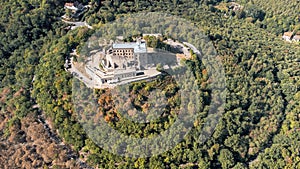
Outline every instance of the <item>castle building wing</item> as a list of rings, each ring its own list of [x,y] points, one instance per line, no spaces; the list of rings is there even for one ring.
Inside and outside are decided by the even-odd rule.
[[[132,50],[133,48],[133,52],[136,53],[147,53],[147,50],[146,43],[138,42],[134,43],[136,42],[132,43],[121,43],[113,44],[113,47],[112,45],[113,50],[122,50],[126,51],[127,50]]]

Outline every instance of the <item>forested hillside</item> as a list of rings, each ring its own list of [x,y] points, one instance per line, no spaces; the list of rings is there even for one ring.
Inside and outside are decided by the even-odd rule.
[[[65,168],[70,168],[79,167],[75,160],[71,159],[79,156],[69,146],[61,145],[61,141],[56,137],[55,130],[49,130],[49,126],[45,124],[45,120],[42,115],[44,114],[39,110],[35,100],[31,96],[31,92],[35,78],[35,72],[41,58],[49,51],[48,44],[55,39],[59,39],[62,35],[66,34],[63,23],[57,18],[64,13],[63,9],[56,7],[64,5],[64,1],[54,1],[50,0],[36,1],[19,1],[11,0],[7,1],[1,0],[0,35],[0,98],[0,168],[43,168],[59,166]]]
[[[69,31],[59,18],[64,12],[63,6],[66,1],[47,0],[39,1],[10,1],[1,1],[0,44],[0,109],[0,168],[35,168],[60,166],[64,168],[85,168],[75,161],[79,159],[87,162],[91,167],[108,168],[264,168],[300,168],[300,160],[299,156],[300,146],[300,47],[299,43],[286,43],[281,38],[282,32],[297,30],[299,24],[299,0],[266,0],[238,1],[245,9],[245,17],[219,10],[216,6],[229,1],[213,0],[209,1],[203,0],[149,1],[136,0],[132,1],[90,1],[91,8],[82,19],[97,28],[128,13],[162,11],[184,18],[191,22],[211,39],[224,65],[226,77],[226,88],[227,92],[225,110],[211,138],[204,143],[200,143],[196,137],[199,126],[195,122],[193,131],[180,143],[174,148],[162,154],[147,158],[133,158],[121,157],[110,153],[97,146],[85,133],[77,119],[72,102],[72,75],[64,69],[65,59],[70,57],[70,52],[77,47],[81,46],[94,31],[84,27]],[[51,141],[47,142],[47,132],[42,129],[41,115],[44,115],[51,128],[49,133],[58,134],[62,141],[69,146],[59,147],[60,142]],[[121,130],[139,136],[148,134],[139,131],[131,130],[135,126],[124,120],[121,125],[115,124]],[[138,83],[133,85],[137,97],[144,98],[150,85]],[[194,60],[191,64],[205,83],[205,72],[200,60]],[[109,95],[109,91],[98,91],[101,104],[109,104]],[[103,114],[115,115],[109,108],[103,110]],[[37,132],[45,134],[35,135],[32,127],[37,127]],[[9,152],[13,155],[9,161],[5,158]],[[201,88],[208,93],[205,98],[209,98],[209,89]],[[73,154],[74,161],[65,154]],[[54,153],[55,158],[49,157],[48,154]],[[43,145],[51,145],[55,151],[48,147]],[[142,104],[143,100],[138,100],[137,104]],[[154,124],[154,128],[159,128],[159,124]],[[22,151],[17,152],[18,147],[22,147]],[[14,160],[22,157],[22,161]],[[14,143],[19,145],[13,148]],[[27,162],[36,160],[36,163]],[[205,114],[205,109],[201,113]]]
[[[241,2],[241,4],[245,5],[246,8],[253,7],[255,7],[262,10],[266,14],[264,19],[263,21],[258,23],[259,26],[269,31],[278,35],[281,35],[283,31],[288,31],[299,30],[300,28],[300,15],[299,11],[300,5],[299,1],[296,0],[292,1],[288,0],[284,0],[273,2],[271,2],[267,0],[250,0],[252,1],[244,0],[240,0],[236,2]]]

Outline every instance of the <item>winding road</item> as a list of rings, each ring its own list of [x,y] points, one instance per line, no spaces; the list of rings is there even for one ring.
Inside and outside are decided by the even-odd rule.
[[[78,27],[84,27],[85,26],[89,28],[89,29],[93,29],[93,27],[89,25],[85,22],[74,22],[62,20],[63,22],[74,25],[74,26],[71,27],[71,30],[76,29]]]

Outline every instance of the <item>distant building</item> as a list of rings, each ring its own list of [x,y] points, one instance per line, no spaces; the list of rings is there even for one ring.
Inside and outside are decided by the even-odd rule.
[[[295,35],[294,37],[293,35],[292,41],[296,42],[300,42],[300,35]]]
[[[238,11],[242,9],[243,8],[240,4],[233,2],[230,3],[228,8],[233,10],[234,11]]]
[[[293,34],[293,32],[285,32],[282,37],[283,39],[284,40],[290,42],[291,42]]]
[[[295,33],[293,32],[285,32],[282,37],[282,39],[288,42],[299,42],[300,40],[300,32]]]
[[[84,7],[81,3],[76,2],[74,3],[65,3],[64,7],[65,9],[69,9],[74,13],[75,13],[82,10]]]

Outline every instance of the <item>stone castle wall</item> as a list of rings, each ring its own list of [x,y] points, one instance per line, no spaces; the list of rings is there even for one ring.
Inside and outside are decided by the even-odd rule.
[[[138,67],[142,69],[153,67],[157,67],[155,66],[160,63],[160,64],[165,65],[173,66],[177,65],[177,59],[175,54],[171,53],[157,52],[153,52],[155,53],[139,54],[137,55],[138,59]]]

